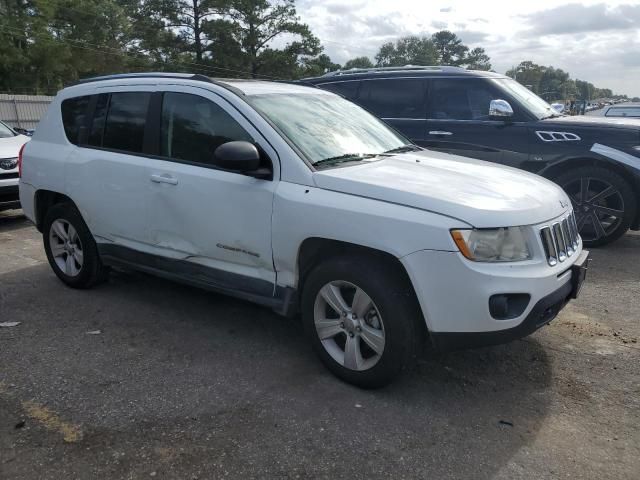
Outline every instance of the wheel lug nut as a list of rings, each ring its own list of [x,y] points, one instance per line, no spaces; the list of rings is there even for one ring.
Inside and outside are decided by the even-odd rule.
[[[357,319],[357,316],[354,312],[351,317],[353,318],[351,319],[355,319],[353,320]]]
[[[345,325],[343,321],[341,324],[340,322],[340,328],[343,329],[344,329]]]
[[[346,317],[347,316],[347,312],[345,311],[342,312],[342,317]]]
[[[361,332],[362,330],[363,329],[359,326],[357,326],[356,329],[357,332]]]
[[[349,337],[353,338],[354,337],[354,333],[353,332],[349,332]]]

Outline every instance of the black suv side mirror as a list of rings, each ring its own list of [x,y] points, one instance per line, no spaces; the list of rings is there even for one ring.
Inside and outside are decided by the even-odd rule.
[[[489,115],[490,119],[495,120],[499,120],[510,121],[514,114],[513,110],[511,106],[507,101],[500,99],[491,100],[489,108]]]
[[[492,120],[503,120],[507,122],[510,121],[513,116],[513,109],[509,103],[505,100],[491,100],[491,102],[489,105],[489,117]]]
[[[256,146],[249,142],[245,141],[231,141],[218,146],[215,150],[213,164],[223,169],[245,173],[256,171],[260,166],[260,154]]]

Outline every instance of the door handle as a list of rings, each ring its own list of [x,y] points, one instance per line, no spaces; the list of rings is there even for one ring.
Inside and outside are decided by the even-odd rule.
[[[428,131],[429,135],[444,136],[448,136],[453,135],[453,133],[448,131]]]
[[[177,185],[179,181],[175,178],[167,174],[153,174],[150,176],[150,180],[155,183],[164,183],[172,185]]]

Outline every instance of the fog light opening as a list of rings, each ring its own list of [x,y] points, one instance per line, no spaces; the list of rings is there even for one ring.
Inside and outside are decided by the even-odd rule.
[[[498,294],[490,297],[489,302],[489,309],[492,317],[497,320],[508,320],[516,318],[522,315],[526,309],[530,301],[530,294]]]

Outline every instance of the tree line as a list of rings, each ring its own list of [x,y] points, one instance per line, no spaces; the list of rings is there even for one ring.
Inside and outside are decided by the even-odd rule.
[[[561,69],[550,66],[542,66],[529,61],[524,61],[509,70],[505,74],[529,88],[547,101],[564,100],[571,98],[589,100],[607,98],[627,98],[627,95],[615,95],[609,88],[599,88],[589,82],[571,78],[570,74]]]
[[[183,71],[218,77],[248,77],[270,79],[296,79],[341,69],[412,65],[456,65],[472,69],[491,70],[491,61],[483,48],[468,48],[455,33],[444,30],[429,36],[409,36],[382,45],[374,58],[356,57],[339,66],[326,54],[320,41],[296,13],[295,0],[0,0],[0,92],[25,93],[53,93],[64,86],[81,78],[117,72],[156,71]],[[537,91],[568,91],[572,88],[582,88],[585,82],[568,80],[568,74],[552,67],[540,67],[530,62],[524,62],[510,72],[514,78]],[[600,91],[588,83],[588,89]]]

